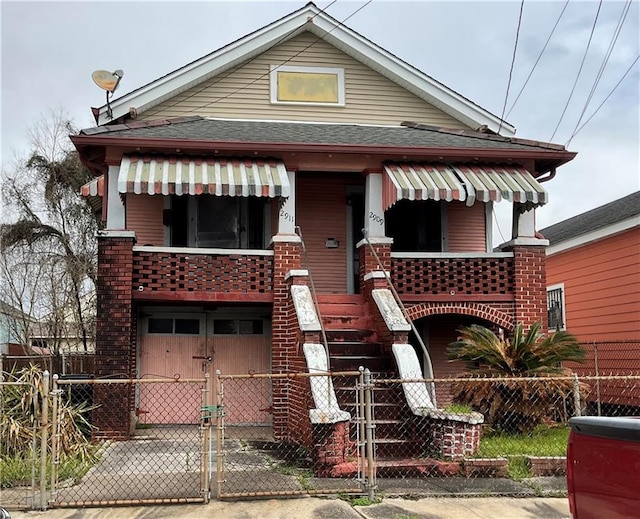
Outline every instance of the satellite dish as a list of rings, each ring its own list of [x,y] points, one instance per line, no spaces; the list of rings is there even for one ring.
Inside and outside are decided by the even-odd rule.
[[[115,91],[120,81],[123,76],[123,70],[117,70],[112,73],[105,70],[97,70],[92,73],[92,78],[95,83],[101,88],[111,93]]]
[[[105,70],[97,70],[92,73],[92,80],[101,88],[106,91],[107,115],[111,120],[112,116],[112,112],[109,101],[110,97],[109,94],[113,95],[119,84],[124,74],[122,70],[117,70],[113,72],[109,72]]]

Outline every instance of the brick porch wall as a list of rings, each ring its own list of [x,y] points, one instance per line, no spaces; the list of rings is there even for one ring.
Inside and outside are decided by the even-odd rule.
[[[289,372],[293,368],[292,361],[296,355],[299,347],[298,326],[295,311],[289,290],[289,283],[284,279],[288,271],[301,269],[301,244],[292,236],[292,241],[274,241],[273,293],[272,338],[272,372],[276,374]],[[275,438],[279,440],[291,440],[290,421],[290,395],[294,389],[290,379],[273,379],[273,425]]]
[[[373,289],[389,289],[389,283],[383,278],[375,278],[365,281],[364,277],[371,272],[381,271],[381,267],[368,244],[364,243],[358,249],[360,261],[360,284],[361,290],[373,318],[375,330],[382,345],[384,350],[390,352],[392,343],[405,343],[408,339],[408,335],[406,332],[394,333],[390,332],[372,296]],[[382,264],[382,268],[389,273],[391,272],[391,244],[377,244],[373,243],[372,245]]]
[[[111,235],[98,235],[98,268],[99,274],[96,285],[97,307],[95,375],[101,377],[132,378],[135,374],[135,331],[132,326],[135,317],[132,310],[132,273],[134,236]],[[97,427],[96,436],[123,439],[128,438],[130,426],[130,410],[132,403],[132,388],[128,385],[95,385],[94,390],[94,403],[99,406],[93,411],[93,424]]]
[[[522,323],[527,330],[535,321],[541,321],[543,330],[548,330],[548,325],[546,291],[546,252],[545,247],[528,246],[530,247],[514,247],[515,273],[514,291],[515,301],[515,313],[516,323]]]

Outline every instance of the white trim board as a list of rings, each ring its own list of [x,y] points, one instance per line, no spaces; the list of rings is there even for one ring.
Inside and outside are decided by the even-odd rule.
[[[548,247],[546,251],[547,256],[549,256],[599,240],[615,235],[638,226],[640,226],[640,215],[636,215],[632,217],[610,225],[555,244]]]

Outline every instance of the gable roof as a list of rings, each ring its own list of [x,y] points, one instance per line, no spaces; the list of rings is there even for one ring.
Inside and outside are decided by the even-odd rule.
[[[640,190],[624,197],[540,230],[543,236],[549,240],[551,246],[618,224],[640,215]],[[638,217],[636,225],[640,223],[640,219]],[[603,237],[603,233],[599,233],[598,237]]]
[[[123,96],[110,102],[113,120],[128,115],[130,107],[134,107],[139,114],[174,96],[256,56],[306,31],[310,32],[429,103],[474,129],[484,126],[496,133],[500,127],[502,135],[513,136],[516,128],[491,113],[375,44],[316,7],[312,2],[304,7],[276,21]],[[95,110],[98,125],[106,124],[112,121],[107,114],[107,104]]]

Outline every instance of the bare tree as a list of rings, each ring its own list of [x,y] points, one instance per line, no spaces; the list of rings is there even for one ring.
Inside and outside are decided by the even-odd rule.
[[[3,193],[6,205],[14,210],[15,221],[0,226],[0,252],[5,253],[20,251],[33,257],[31,275],[38,275],[37,302],[33,308],[55,328],[55,338],[68,331],[68,316],[72,315],[74,325],[86,352],[92,331],[93,315],[84,300],[89,287],[94,284],[97,247],[95,235],[99,225],[91,207],[79,194],[80,187],[91,178],[91,174],[81,163],[68,138],[68,134],[76,131],[61,111],[51,111],[35,123],[28,132],[31,146],[31,156],[18,164],[10,174],[5,174]],[[19,289],[14,296],[20,298]]]

